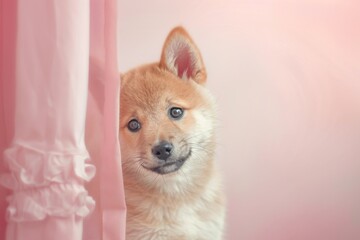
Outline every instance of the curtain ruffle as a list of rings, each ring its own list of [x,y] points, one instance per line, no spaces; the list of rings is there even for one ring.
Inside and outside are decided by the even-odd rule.
[[[20,222],[23,221],[42,220],[47,216],[57,216],[64,217],[73,214],[80,217],[85,217],[93,210],[95,203],[82,185],[83,181],[89,181],[95,176],[95,166],[88,163],[88,153],[74,154],[69,154],[39,151],[35,149],[31,149],[21,146],[15,146],[5,151],[5,161],[10,169],[10,173],[1,175],[0,180],[0,184],[14,191],[13,195],[8,197],[9,205],[7,209],[8,220]]]
[[[25,221],[44,220],[47,216],[60,217],[66,217],[74,214],[79,217],[85,217],[95,208],[95,202],[88,194],[83,186],[75,184],[51,184],[50,186],[42,188],[37,188],[16,192],[8,198],[9,204],[7,211],[7,219],[10,221],[21,222]]]

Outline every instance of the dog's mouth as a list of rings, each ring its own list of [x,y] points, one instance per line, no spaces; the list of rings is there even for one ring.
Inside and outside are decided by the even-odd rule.
[[[162,175],[174,172],[180,169],[188,158],[189,158],[191,154],[191,149],[188,154],[186,156],[176,160],[172,161],[168,161],[161,165],[155,167],[149,168],[142,166],[146,169]]]

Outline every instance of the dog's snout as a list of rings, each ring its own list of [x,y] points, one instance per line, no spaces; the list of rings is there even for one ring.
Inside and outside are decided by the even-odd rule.
[[[164,141],[162,141],[157,145],[152,148],[152,154],[158,158],[158,159],[163,160],[167,160],[167,159],[171,154],[173,147],[173,146],[170,142]]]

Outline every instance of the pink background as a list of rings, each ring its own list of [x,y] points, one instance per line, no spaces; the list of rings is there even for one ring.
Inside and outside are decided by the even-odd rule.
[[[323,0],[307,1],[217,1],[213,0],[201,1],[184,0],[180,1],[155,0],[149,1],[130,1],[120,0],[118,23],[118,64],[121,72],[137,65],[158,60],[164,39],[172,27],[180,24],[187,28],[202,52],[208,71],[208,85],[218,99],[220,122],[217,160],[224,174],[228,200],[227,239],[236,240],[360,240],[360,6],[359,1]]]

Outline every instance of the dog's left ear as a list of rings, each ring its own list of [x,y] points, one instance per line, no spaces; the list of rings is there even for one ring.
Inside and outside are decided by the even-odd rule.
[[[175,27],[169,34],[164,44],[161,56],[160,67],[168,70],[177,76],[182,79],[191,79],[195,81],[200,84],[204,84],[206,81],[206,70],[200,53],[197,47],[189,35],[184,28],[180,27]]]

